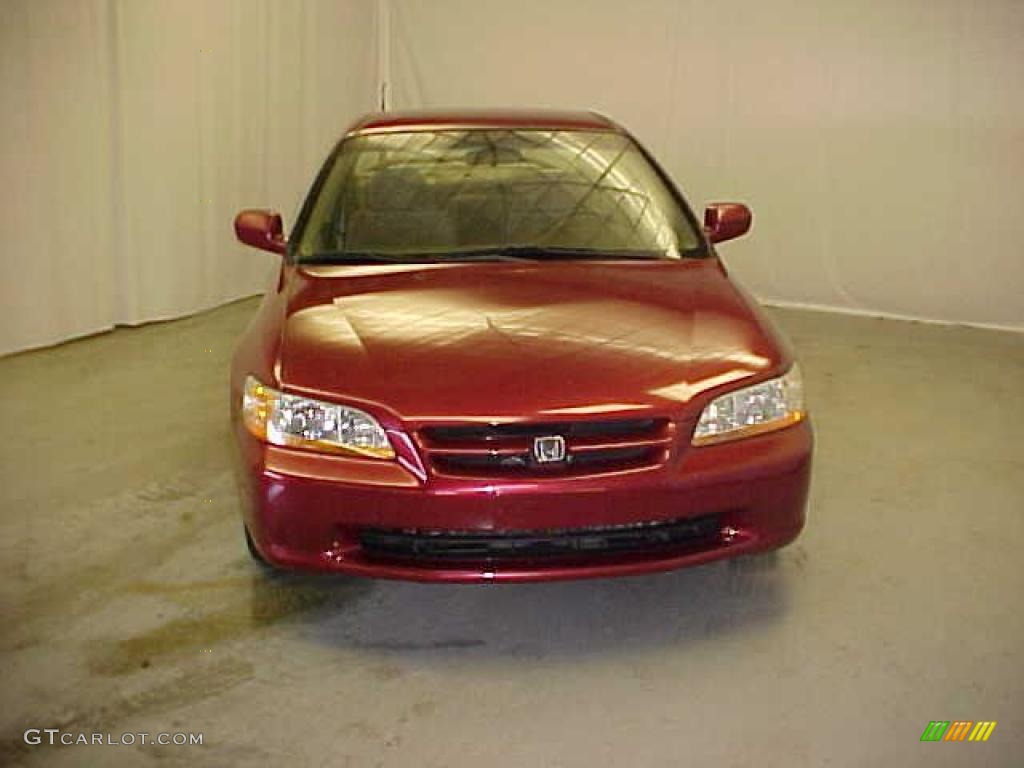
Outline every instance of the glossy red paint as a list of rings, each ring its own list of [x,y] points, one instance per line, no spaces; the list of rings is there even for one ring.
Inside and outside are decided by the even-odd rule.
[[[258,209],[243,210],[236,216],[234,224],[236,236],[242,243],[264,250],[280,254],[284,254],[286,250],[286,240],[283,233],[283,224],[281,216],[273,211]]]
[[[423,581],[526,581],[625,575],[675,568],[784,546],[803,528],[812,450],[811,427],[806,420],[775,432],[697,448],[689,442],[701,410],[712,398],[728,390],[780,375],[793,364],[790,347],[714,257],[706,259],[653,261],[452,263],[302,267],[283,261],[277,289],[268,293],[238,348],[232,367],[231,401],[245,524],[263,558],[276,565]],[[638,418],[667,420],[667,450],[649,466],[586,475],[469,476],[440,470],[425,457],[423,429],[434,426],[473,423],[558,422]],[[698,545],[626,555],[451,563],[369,555],[360,545],[359,531],[368,528],[468,531],[532,531],[650,523],[719,514],[719,533]],[[385,428],[397,455],[393,462],[269,446],[248,433],[239,418],[241,390],[247,374],[286,391],[356,406],[372,414]],[[491,120],[502,125],[594,121],[611,130],[612,123],[596,116],[510,113],[422,113],[370,117],[357,124],[353,131]]]
[[[399,464],[311,454],[263,446],[240,428],[236,429],[245,502],[245,520],[265,558],[279,565],[421,581],[530,581],[625,575],[671,569],[780,547],[793,540],[802,529],[810,468],[811,434],[807,423],[742,441],[677,452],[665,465],[649,471],[596,477],[522,481],[490,481],[432,477],[425,482]],[[638,555],[510,563],[428,564],[368,558],[354,542],[360,527],[504,530],[572,528],[674,519],[705,514],[720,511],[724,533],[707,547]]]
[[[746,205],[739,203],[709,203],[705,210],[704,225],[707,236],[710,242],[717,243],[740,237],[748,232],[752,224],[752,213]]]
[[[680,406],[698,400],[708,389],[727,389],[741,379],[769,378],[789,368],[790,356],[782,341],[727,277],[716,260],[677,261],[499,263],[288,268],[286,281],[289,288],[275,380],[287,390],[329,400],[338,397],[380,415],[391,426],[413,428],[444,421],[552,421],[582,415],[626,418],[653,415],[675,416]]]
[[[376,113],[365,116],[349,129],[349,135],[355,134],[399,130],[422,130],[443,127],[544,128],[564,130],[621,130],[614,122],[596,112],[577,111],[492,109],[472,110],[422,110],[393,113]]]

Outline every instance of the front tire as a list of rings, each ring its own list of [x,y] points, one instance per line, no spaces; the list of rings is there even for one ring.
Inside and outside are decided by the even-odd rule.
[[[264,568],[270,569],[273,567],[258,550],[250,533],[243,523],[243,530],[246,546],[251,557]]]

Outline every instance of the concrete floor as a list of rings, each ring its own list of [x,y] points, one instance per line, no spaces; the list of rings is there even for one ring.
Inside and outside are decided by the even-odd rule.
[[[802,538],[777,556],[626,580],[514,586],[443,586],[361,581],[303,575],[266,576],[250,563],[241,539],[229,463],[225,379],[230,349],[256,306],[250,300],[186,320],[109,334],[0,361],[0,568],[1,764],[33,765],[670,766],[1024,765],[1024,437],[1024,335],[790,311],[774,313],[800,351],[819,438],[809,526]],[[25,728],[57,728],[76,733],[202,731],[203,747],[27,746]],[[997,720],[998,726],[985,744],[918,742],[932,719]]]

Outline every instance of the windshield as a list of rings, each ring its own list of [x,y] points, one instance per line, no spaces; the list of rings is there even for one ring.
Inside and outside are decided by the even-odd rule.
[[[299,263],[343,263],[347,261],[420,261],[567,258],[678,258],[703,255],[702,243],[688,217],[659,174],[630,137],[611,131],[491,130],[452,130],[379,133],[350,137],[343,142],[308,208],[293,254]]]

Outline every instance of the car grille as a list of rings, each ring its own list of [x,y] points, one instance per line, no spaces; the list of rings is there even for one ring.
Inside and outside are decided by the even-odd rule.
[[[482,561],[585,557],[605,555],[618,555],[677,549],[708,544],[717,540],[720,530],[719,514],[671,521],[581,528],[497,532],[375,529],[361,529],[360,542],[363,551],[369,556],[409,559]]]
[[[672,425],[667,418],[545,423],[476,424],[425,427],[418,432],[419,443],[434,470],[440,474],[464,476],[558,476],[592,474],[645,467],[663,463],[667,457],[672,437]],[[540,463],[533,456],[534,437],[560,436],[565,440],[566,457],[564,461]]]

